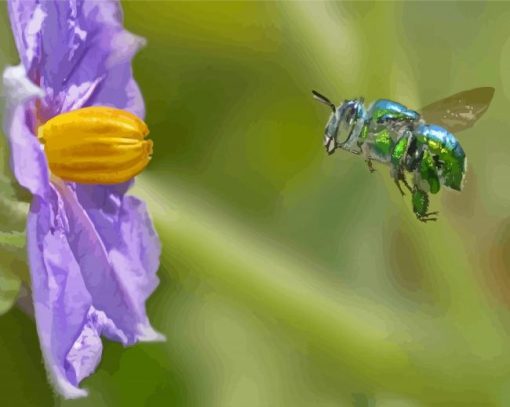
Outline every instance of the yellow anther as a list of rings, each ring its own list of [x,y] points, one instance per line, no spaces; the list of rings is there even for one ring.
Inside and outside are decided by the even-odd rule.
[[[53,174],[67,181],[90,184],[112,184],[126,181],[138,174],[146,167],[152,155],[153,142],[145,139],[149,132],[147,125],[136,116],[123,110],[100,106],[93,106],[58,115],[48,121],[38,129],[38,138],[43,143],[50,169]]]

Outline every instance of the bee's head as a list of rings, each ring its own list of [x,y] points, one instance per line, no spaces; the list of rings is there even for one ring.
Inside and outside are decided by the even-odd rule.
[[[332,113],[325,129],[324,138],[324,145],[328,154],[332,154],[337,148],[341,148],[348,142],[358,118],[360,117],[360,109],[362,105],[362,100],[345,100],[338,108],[327,98],[316,91],[312,91],[314,98],[320,102],[327,105],[331,108]]]

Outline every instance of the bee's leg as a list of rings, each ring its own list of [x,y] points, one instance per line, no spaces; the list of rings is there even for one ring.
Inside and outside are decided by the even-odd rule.
[[[405,177],[404,171],[402,170],[399,175],[399,181],[402,181],[410,193],[413,193],[413,189],[412,188],[408,182]]]
[[[436,221],[438,220],[437,216],[438,212],[432,212],[426,216],[418,218],[418,220],[424,223],[431,221],[435,222]]]
[[[406,196],[401,186],[400,182],[403,182],[405,186],[409,189],[409,192],[413,192],[406,179],[405,176],[403,167],[399,164],[398,165],[394,165],[392,164],[391,168],[390,173],[398,189],[402,196]]]
[[[400,184],[400,180],[398,178],[394,178],[394,181],[398,189],[402,196],[405,196],[405,194]]]
[[[373,166],[370,155],[369,154],[369,150],[366,144],[363,144],[361,147],[363,158],[364,156],[365,162],[366,162],[370,173],[372,173],[376,171]]]
[[[412,201],[413,205],[413,210],[418,220],[423,221],[421,222],[436,221],[437,219],[436,215],[439,213],[437,211],[433,212],[428,212],[429,200],[428,194],[424,191],[420,189],[415,185],[413,189]]]
[[[368,168],[371,174],[372,173],[376,171],[373,166],[372,162],[370,158],[369,157],[366,161]]]

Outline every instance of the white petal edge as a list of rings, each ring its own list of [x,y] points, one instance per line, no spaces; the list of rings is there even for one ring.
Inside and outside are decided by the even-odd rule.
[[[110,69],[115,66],[126,62],[130,59],[142,48],[146,46],[147,42],[145,38],[124,30],[111,38],[112,53],[108,57],[105,64],[108,69]]]
[[[138,341],[143,342],[166,342],[166,336],[158,332],[151,327],[150,324],[144,325],[140,324],[136,327],[138,332],[137,337]]]
[[[13,114],[13,112],[17,106],[29,100],[37,97],[41,98],[45,96],[44,91],[33,83],[27,76],[24,66],[21,64],[19,65],[6,67],[3,72],[2,81],[3,85],[2,96],[5,100],[5,113],[4,117],[3,130],[7,133],[10,127]]]
[[[36,97],[44,97],[45,94],[43,90],[34,84],[27,76],[24,66],[22,64],[15,66],[10,66],[5,69],[3,73],[3,85],[5,97],[7,98],[8,105],[14,106]]]

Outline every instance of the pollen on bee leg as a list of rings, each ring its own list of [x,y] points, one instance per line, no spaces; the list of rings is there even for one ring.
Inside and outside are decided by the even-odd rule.
[[[145,139],[149,132],[147,125],[136,116],[126,111],[109,107],[94,106],[77,110],[54,117],[38,128],[38,137],[44,147],[50,169],[54,174],[63,180],[89,184],[112,184],[126,181],[138,174],[146,167],[152,156],[153,142]]]

